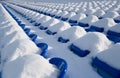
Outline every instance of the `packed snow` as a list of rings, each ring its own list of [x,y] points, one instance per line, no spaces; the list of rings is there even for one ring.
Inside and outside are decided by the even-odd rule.
[[[119,6],[120,2],[118,0],[112,1],[101,1],[79,0],[58,0],[38,0],[33,0],[35,1],[29,0],[10,0],[8,1],[2,1],[3,5],[0,3],[0,57],[1,61],[0,68],[2,74],[2,78],[57,78],[60,73],[60,71],[57,67],[50,63],[49,64],[49,59],[53,58],[54,57],[58,57],[63,59],[67,62],[68,66],[68,68],[66,71],[64,78],[102,78],[102,76],[98,74],[98,72],[92,67],[91,62],[94,58],[92,57],[98,57],[102,60],[106,62],[110,65],[116,68],[120,69],[120,65],[118,60],[119,58],[119,50],[120,44],[118,43],[114,44],[107,38],[106,31],[111,30],[119,33],[119,23],[116,22],[115,19],[119,19],[119,10],[120,10]],[[79,22],[82,22],[90,24],[90,26],[94,26],[98,27],[103,28],[105,29],[105,33],[95,32],[87,32],[84,27],[77,26]],[[84,57],[80,57],[75,54],[71,51],[69,47],[72,44],[83,50],[89,50],[90,54]],[[25,24],[25,28],[30,28],[30,33],[34,33],[38,36],[36,42],[34,43],[27,35],[17,22],[17,20],[21,21],[21,24]],[[42,50],[35,45],[42,42],[48,44],[48,49],[46,53],[46,58],[45,58],[40,55]],[[58,37],[62,37],[70,40],[69,42],[64,44],[57,41]],[[56,35],[49,35],[45,33],[48,29],[49,30],[53,32],[57,32]],[[77,22],[72,28],[70,21],[70,20],[74,21],[78,21]],[[4,5],[15,17],[13,19],[10,14],[3,6]],[[44,31],[39,28],[42,26],[47,28],[47,30],[45,30]],[[62,19],[64,18],[64,19],[68,18],[67,21]],[[39,24],[36,27],[35,24]]]

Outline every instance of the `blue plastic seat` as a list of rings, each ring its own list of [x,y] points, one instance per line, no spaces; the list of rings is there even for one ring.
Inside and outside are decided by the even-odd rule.
[[[66,43],[70,40],[68,39],[66,39],[62,37],[59,37],[58,40],[59,42]]]
[[[107,33],[107,38],[115,43],[120,42],[120,33],[119,33],[109,30]]]
[[[48,29],[46,28],[48,27],[40,26],[39,29],[44,30]]]
[[[90,52],[89,50],[83,50],[79,48],[73,44],[72,43],[69,47],[71,51],[72,51],[76,54],[81,57],[83,57],[87,56]]]
[[[95,31],[100,32],[104,32],[104,28],[102,28],[95,26],[91,26],[89,30],[90,31]]]
[[[120,20],[114,19],[114,20],[116,23],[120,23]]]
[[[80,22],[77,24],[82,27],[88,27],[90,25],[86,23],[87,24]]]
[[[24,31],[25,27],[25,24],[20,24],[20,26]]]
[[[62,17],[61,20],[66,21],[69,19],[67,18]]]
[[[27,35],[31,34],[30,33],[30,28],[25,28],[24,30]]]
[[[56,19],[60,19],[62,17],[60,16],[55,16]]]
[[[51,58],[49,61],[50,63],[55,65],[60,71],[60,73],[58,77],[59,78],[64,78],[65,75],[68,67],[67,63],[64,59],[56,57],[55,58]]]
[[[30,23],[34,23],[36,21],[34,20],[30,20]]]
[[[102,75],[103,78],[120,78],[120,70],[118,69],[114,69],[116,68],[112,67],[106,63],[100,60],[99,58],[95,57],[92,62],[92,67],[93,65],[96,69],[97,68],[98,73],[101,75]]]
[[[41,50],[42,51],[40,55],[44,57],[46,57],[46,53],[48,49],[48,45],[45,43],[38,43],[37,45]]]
[[[17,22],[19,26],[21,23],[21,21],[19,20]]]
[[[46,33],[49,35],[53,35],[57,34],[57,32],[53,32],[49,30],[46,30]]]
[[[69,23],[77,23],[77,20],[73,20],[71,19],[70,18]]]
[[[42,24],[38,23],[35,23],[34,26],[40,26]]]
[[[32,34],[29,35],[29,36],[33,42],[36,42],[37,36],[37,35],[32,33]]]

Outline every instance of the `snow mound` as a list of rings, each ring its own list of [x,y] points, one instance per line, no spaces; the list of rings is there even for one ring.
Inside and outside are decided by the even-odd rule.
[[[39,23],[43,23],[51,19],[51,17],[49,16],[46,16],[42,17],[39,21]]]
[[[118,61],[120,58],[120,51],[119,53],[120,49],[120,43],[118,43],[114,45],[113,46],[106,50],[101,52],[102,53],[97,54],[97,56],[95,56],[102,60],[109,65],[115,68],[120,69],[120,62]],[[112,59],[111,60],[111,58],[112,58]]]
[[[86,32],[82,27],[78,26],[74,26],[69,28],[68,29],[63,31],[64,32],[60,32],[57,36],[62,37],[66,39],[70,39],[70,41],[76,40],[77,39],[81,37],[86,34]]]
[[[42,23],[42,26],[46,27],[50,27],[60,22],[58,19],[52,18],[46,22]]]
[[[106,32],[110,27],[111,27],[115,25],[116,24],[112,18],[102,18],[104,19],[100,19],[100,20],[93,23],[92,22],[92,26],[101,27],[99,28],[104,28]]]
[[[76,13],[75,12],[71,12],[69,13],[62,18],[71,18],[71,17],[76,15]]]
[[[50,30],[53,32],[60,32],[65,30],[71,27],[69,23],[61,21],[61,22],[58,23],[53,26],[48,28]]]
[[[105,14],[105,11],[101,10],[98,10],[94,13],[92,14],[95,15],[98,17],[100,17]]]
[[[25,55],[20,57],[15,60],[7,62],[4,67],[3,70],[3,78],[57,78],[58,74],[59,71],[52,65],[46,60],[42,57],[40,55],[34,54],[30,54],[32,55]],[[16,69],[13,71],[11,70]]]
[[[1,51],[1,60],[3,64],[8,61],[13,60],[14,60],[19,57],[27,54],[36,53],[40,53],[41,52],[39,48],[30,40],[26,39],[16,39],[16,40],[9,44],[4,47]]]
[[[90,23],[93,23],[97,21],[98,21],[98,17],[94,15],[89,15],[89,16],[79,21],[80,22],[85,23],[86,25],[86,23],[90,25],[92,24]]]
[[[116,12],[114,11],[110,11],[112,12],[108,12],[101,17],[106,18],[114,18],[120,15]]]
[[[100,52],[108,48],[110,48],[108,47],[112,44],[111,43],[104,34],[97,32],[90,32],[88,33],[82,37],[73,42],[73,44],[80,48],[80,49],[85,50],[89,50],[90,51],[92,55]]]
[[[117,24],[109,29],[110,30],[115,32],[120,33],[120,23]]]
[[[87,17],[86,14],[82,13],[78,13],[80,14],[77,14],[69,19],[74,20],[78,21]]]

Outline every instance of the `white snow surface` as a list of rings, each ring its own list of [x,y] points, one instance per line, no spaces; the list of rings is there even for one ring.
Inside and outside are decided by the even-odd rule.
[[[66,39],[69,39],[71,42],[85,35],[86,33],[86,32],[82,27],[78,26],[75,26],[71,27],[66,30],[64,30],[64,31],[57,34],[58,37],[62,37]]]
[[[58,74],[59,71],[45,59],[41,56],[36,54],[28,54],[30,55],[25,55],[18,58],[12,61],[7,62],[4,66],[3,69],[3,78],[57,78]]]
[[[120,33],[120,23],[117,24],[109,29],[110,30],[115,32]]]
[[[97,57],[104,62],[109,65],[119,70],[120,70],[120,62],[117,61],[120,59],[120,51],[119,53],[120,49],[120,43],[118,43],[114,45],[113,46],[106,50],[101,52],[102,53],[97,54],[97,56],[95,57]]]
[[[50,27],[60,22],[58,19],[52,18],[51,19],[43,23],[42,22],[42,26],[46,27]]]
[[[50,30],[53,32],[61,32],[71,27],[69,23],[62,21],[60,21],[60,22],[48,28]]]
[[[93,23],[92,24],[92,25],[97,27],[104,28],[106,32],[110,27],[111,27],[115,25],[116,24],[112,18],[104,18],[102,19],[101,19]]]
[[[90,51],[92,56],[110,47],[111,45],[111,41],[109,41],[105,35],[101,33],[97,32],[90,32],[88,33],[82,37],[73,42],[73,44],[80,48],[80,49],[85,50],[89,50]]]

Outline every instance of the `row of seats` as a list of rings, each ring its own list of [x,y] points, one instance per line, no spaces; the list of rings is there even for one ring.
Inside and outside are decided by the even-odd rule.
[[[19,20],[16,16],[11,13],[13,12],[10,12],[8,8],[4,5],[3,4],[4,7],[8,12],[15,20],[18,24],[23,30],[26,34],[26,36],[27,34],[29,38],[34,42],[35,42],[36,46],[40,48],[41,50],[41,54],[39,55],[43,55],[41,56],[45,57],[46,52],[48,48],[48,45],[45,43],[36,43],[37,35],[33,33],[30,33],[30,29],[25,27],[25,24],[21,23],[23,22]],[[64,76],[66,72],[68,65],[67,67],[67,62],[63,59],[56,57],[55,58],[51,58],[49,61],[50,63],[56,65],[59,70],[60,70],[60,74],[59,74],[58,78],[64,78]],[[33,46],[32,44],[31,46]],[[9,32],[9,31],[8,30],[8,32]],[[21,33],[21,35],[22,35],[22,34]],[[23,43],[23,45],[24,45],[24,44]],[[29,48],[29,47],[28,46],[28,48]]]
[[[109,59],[104,58],[106,59],[105,60],[99,59],[102,57],[103,59],[103,56],[109,54],[109,53],[111,54],[111,52],[106,53],[107,52],[103,52],[110,49],[110,52],[111,50],[110,46],[112,45],[111,43],[103,33],[93,32],[88,32],[90,33],[85,33],[82,37],[77,39],[73,42],[72,43],[69,47],[71,51],[72,51],[76,54],[81,57],[84,57],[91,54],[92,56],[97,55],[93,58],[92,63],[92,65],[96,68],[97,68],[99,74],[106,78],[111,77],[115,78],[119,78],[119,70],[117,70],[117,66],[116,67],[112,66],[111,67],[111,60],[110,63],[105,63],[107,62],[105,61],[109,62],[110,57]],[[63,42],[68,42],[69,40],[65,38],[64,40],[62,37],[59,37],[58,41],[62,42],[65,43]],[[116,55],[114,55],[115,58],[116,56],[115,61],[118,59],[119,55],[118,56],[117,58]],[[111,47],[117,46],[115,45],[119,46],[119,43],[118,43],[113,46]],[[106,22],[105,20],[109,20],[111,19],[104,19],[105,22],[103,23],[107,23]],[[88,38],[94,39],[92,40],[88,40]],[[101,54],[101,57],[98,58],[98,56],[100,56]],[[111,56],[112,59],[112,56],[113,55],[108,55]],[[115,51],[118,52],[120,50]],[[112,62],[113,65],[114,63],[115,62]],[[69,27],[67,30],[70,29]],[[114,50],[113,47],[112,50]],[[73,28],[75,27],[70,27]],[[118,62],[116,63],[117,64],[118,64]],[[105,66],[106,68],[103,67]],[[101,20],[103,20],[102,18]],[[98,46],[99,44],[99,48]],[[117,54],[119,53],[115,53]],[[113,73],[114,72],[116,73]]]
[[[78,24],[82,27],[89,27],[84,29],[87,30],[85,31],[89,32],[87,31],[92,32],[90,31],[95,32],[93,31],[101,32],[105,32],[108,38],[109,39],[115,43],[119,42],[120,40],[119,36],[120,32],[118,31],[119,27],[119,23],[115,23],[115,21],[111,18],[105,18],[98,20],[98,19],[97,17],[92,15],[93,16],[89,16],[85,18],[84,17],[84,15],[83,14],[79,14],[85,19],[82,20],[81,19],[81,23],[79,22]],[[33,13],[35,12],[30,12],[26,11],[26,9],[24,9],[25,11],[21,14],[25,17],[27,17],[28,21],[29,19],[31,23],[35,23],[35,26],[39,26],[40,25],[39,29],[40,28],[42,30],[46,30],[48,28],[48,24],[49,24],[49,22],[53,22],[54,20],[54,22],[58,22],[59,20],[52,19],[48,16],[45,16],[42,14],[35,13],[37,14]],[[51,27],[45,32],[48,34],[53,34],[53,35],[57,33],[55,32],[59,30],[54,31],[53,29],[52,31],[49,29],[52,29],[56,26],[53,24],[54,27],[53,28]],[[34,18],[38,16],[41,16],[39,17],[41,18],[37,19]],[[37,16],[32,17],[31,18],[31,14],[35,15]],[[19,11],[19,13],[22,12],[23,9],[20,10],[22,11]],[[49,21],[48,23],[47,25],[46,22],[47,21]],[[110,32],[113,32],[111,35]],[[62,24],[61,22],[59,25]],[[44,21],[44,22],[42,21],[43,19]],[[58,26],[57,23],[56,25]]]

